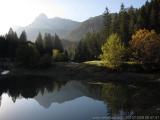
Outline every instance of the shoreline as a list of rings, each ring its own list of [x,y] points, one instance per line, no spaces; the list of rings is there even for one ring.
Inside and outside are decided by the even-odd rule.
[[[127,72],[112,72],[107,70],[109,69],[99,66],[95,66],[82,63],[55,63],[53,66],[47,69],[35,69],[17,68],[12,68],[9,75],[5,75],[8,77],[16,77],[31,76],[40,77],[38,76],[48,77],[54,80],[61,81],[77,80],[84,81],[94,81],[111,82],[115,82],[134,83],[160,83],[160,79],[159,81],[160,76],[159,73],[145,73]]]

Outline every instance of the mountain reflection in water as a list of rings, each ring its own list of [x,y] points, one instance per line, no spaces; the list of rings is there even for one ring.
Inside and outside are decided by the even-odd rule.
[[[121,119],[125,119],[126,116],[135,115],[158,115],[160,112],[160,96],[159,92],[160,90],[160,86],[156,84],[157,85],[128,85],[113,83],[96,84],[92,84],[87,82],[73,81],[64,82],[60,81],[54,81],[47,78],[42,78],[27,77],[23,78],[12,78],[9,80],[4,80],[0,85],[0,93],[1,97],[0,98],[1,102],[0,111],[0,119],[5,120],[54,120],[52,119],[61,120],[91,120],[97,117],[104,117],[108,118],[115,117],[121,117]]]

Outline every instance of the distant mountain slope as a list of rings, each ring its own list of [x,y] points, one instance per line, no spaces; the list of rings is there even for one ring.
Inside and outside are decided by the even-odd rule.
[[[25,27],[18,28],[16,31],[18,34],[19,36],[23,30],[25,30],[27,34],[29,40],[34,41],[36,38],[39,32],[43,33],[41,34],[48,33],[54,34],[56,33],[62,38],[66,38],[70,32],[76,28],[80,25],[80,22],[78,22],[66,19],[56,17],[54,18],[49,19],[45,14],[40,14],[31,24]]]
[[[42,34],[46,33],[50,33],[54,35],[55,33],[59,35],[61,37],[59,38],[65,39],[70,41],[74,41],[78,42],[86,33],[91,32],[98,32],[102,30],[103,26],[103,17],[102,15],[94,17],[91,18],[83,22],[78,22],[67,19],[59,18],[58,17],[52,18],[46,18],[48,17],[44,14],[40,14],[31,24],[25,27],[19,27],[16,29],[15,30],[19,36],[23,30],[25,30],[27,34],[28,40],[35,41],[36,38],[39,32],[43,33]]]
[[[102,30],[103,28],[103,16],[101,15],[99,16],[93,17],[87,20],[82,23],[81,24],[81,25],[72,31],[67,37],[68,40],[75,41],[79,41],[86,33],[91,32],[98,32]]]

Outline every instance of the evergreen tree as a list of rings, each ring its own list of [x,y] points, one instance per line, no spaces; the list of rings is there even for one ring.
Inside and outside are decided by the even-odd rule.
[[[129,24],[129,18],[128,14],[124,8],[124,6],[122,3],[121,8],[119,15],[119,22],[120,28],[119,26],[120,30],[120,31],[119,35],[121,36],[121,39],[126,46],[128,43],[129,37],[129,33],[127,32],[129,32],[128,28]]]
[[[84,39],[81,39],[77,47],[75,55],[75,61],[80,61],[80,62],[88,60],[89,54],[88,49],[87,51],[87,47],[85,43]]]
[[[51,34],[47,33],[45,33],[44,38],[44,46],[46,53],[50,53],[48,54],[52,55],[52,51],[54,47],[53,44],[53,36],[52,38]]]
[[[58,35],[56,34],[55,33],[54,40],[54,47],[52,48],[59,50],[61,52],[65,51],[64,50],[62,43]]]
[[[4,36],[0,36],[0,58],[6,58],[7,56],[7,51],[8,45],[7,47],[8,43],[5,38]]]
[[[6,48],[6,53],[7,57],[13,60],[15,56],[17,47],[18,45],[18,38],[16,32],[14,32],[12,28],[10,28],[8,34],[6,34],[5,38],[6,36],[6,46],[7,50]]]
[[[40,32],[36,39],[35,44],[41,55],[44,53],[44,46],[43,39],[41,34]]]
[[[157,15],[156,17],[156,12],[154,8],[152,8],[151,11],[150,18],[150,22],[151,28],[156,28],[157,22],[156,24],[156,19]]]
[[[110,14],[108,8],[105,10],[104,17],[104,30],[107,36],[113,33],[117,33],[120,35],[121,39],[125,45],[128,45],[130,38],[131,40],[131,35],[137,30],[141,28],[145,28],[150,30],[154,29],[156,32],[160,32],[160,10],[160,1],[158,0],[151,0],[150,2],[146,1],[145,5],[143,5],[140,9],[136,9],[131,6],[129,9],[125,9],[124,5],[122,3],[120,11],[118,14],[114,13],[115,14]]]
[[[110,28],[111,22],[112,20],[110,12],[109,14],[109,10],[106,6],[106,9],[104,13],[104,29],[106,36],[109,36],[110,34]]]
[[[20,42],[27,42],[27,36],[25,31],[22,31],[22,32],[19,39],[20,39]]]
[[[83,39],[82,38],[78,45],[76,50],[75,57],[75,58],[78,62],[78,60],[81,61],[92,60],[99,59],[99,55],[101,54],[101,47],[104,42],[103,43],[103,38],[101,37],[99,33],[87,33]]]
[[[135,15],[136,10],[137,9],[135,9],[131,6],[128,11],[129,19],[128,27],[129,39],[132,34],[136,29],[136,24],[135,26],[136,20],[136,13]]]
[[[119,33],[119,28],[120,30],[119,25],[119,21],[118,14],[116,13],[112,16],[112,20],[110,28],[110,34],[115,33]]]
[[[17,32],[14,32],[12,28],[10,28],[8,34],[6,34],[6,38],[7,40],[11,40],[18,41],[18,37],[16,33]]]

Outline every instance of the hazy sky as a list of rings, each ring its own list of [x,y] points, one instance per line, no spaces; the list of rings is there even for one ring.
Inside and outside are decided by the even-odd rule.
[[[124,3],[126,8],[127,7],[131,6],[138,7],[139,7],[144,4],[146,0],[0,0],[0,34],[7,32],[10,26],[17,26],[17,25],[21,26],[25,26],[32,22],[35,18],[37,16],[41,13],[45,13],[49,18],[54,17],[56,16],[70,19],[79,21],[83,21],[89,18],[90,17],[96,16],[102,14],[104,11],[107,5],[110,10],[110,12],[115,12],[119,11],[121,3]]]

